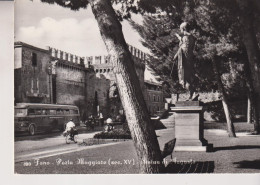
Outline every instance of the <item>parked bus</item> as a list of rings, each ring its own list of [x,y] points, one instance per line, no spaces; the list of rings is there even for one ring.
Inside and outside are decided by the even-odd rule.
[[[27,103],[18,103],[15,107],[15,132],[27,132],[31,135],[35,135],[36,132],[40,132],[45,131],[50,132],[54,130],[58,129],[62,131],[66,126],[66,124],[71,118],[77,127],[78,126],[80,125],[79,114],[79,110],[76,106],[70,105],[43,104]]]

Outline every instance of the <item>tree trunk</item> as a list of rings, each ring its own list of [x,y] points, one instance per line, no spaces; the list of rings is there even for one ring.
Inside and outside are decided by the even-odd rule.
[[[128,124],[135,147],[139,161],[141,173],[161,173],[164,171],[165,167],[163,163],[160,148],[154,128],[151,122],[138,79],[135,69],[132,57],[124,38],[121,25],[117,18],[111,3],[109,0],[89,0],[93,13],[98,23],[98,24],[102,38],[111,57],[119,93],[126,116]]]
[[[250,96],[251,95],[248,95],[248,99],[247,112],[247,123],[252,123],[252,102],[251,104],[252,100]]]
[[[223,84],[221,80],[221,78],[216,62],[215,58],[212,59],[213,68],[216,78],[218,84],[218,88],[220,92],[222,95],[222,103],[225,114],[226,119],[227,123],[227,129],[229,137],[236,137],[234,126],[232,121],[231,116],[229,109],[228,100],[227,102],[227,97]]]
[[[248,123],[252,123],[253,119],[253,115],[255,118],[255,112],[257,109],[257,101],[255,95],[255,91],[254,89],[252,77],[250,69],[249,62],[246,60],[244,63],[244,72],[245,80],[247,88],[248,100],[248,110],[247,117]]]
[[[256,35],[254,31],[254,24],[253,26],[254,18],[253,11],[252,6],[253,6],[249,1],[241,0],[236,0],[239,6],[240,10],[241,31],[242,33],[243,42],[247,51],[248,60],[249,64],[249,68],[252,76],[254,89],[253,90],[253,98],[257,100],[255,104],[254,110],[254,131],[257,135],[258,134],[260,133],[259,126],[259,112],[260,102],[256,99],[259,97],[260,91],[260,74],[259,76],[260,70],[259,71],[260,65],[260,51],[257,42]]]

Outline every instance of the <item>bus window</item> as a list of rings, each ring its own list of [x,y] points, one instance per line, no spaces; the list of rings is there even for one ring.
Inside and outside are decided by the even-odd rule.
[[[63,114],[63,110],[61,109],[57,109],[57,114],[59,115]]]
[[[28,115],[35,115],[35,110],[33,109],[28,109]]]
[[[18,116],[26,116],[27,114],[27,109],[18,108],[20,109],[16,108],[15,109],[15,115]]]
[[[72,109],[71,111],[70,109],[70,114],[78,114],[78,110],[76,110]]]
[[[42,111],[42,115],[48,115],[49,114],[49,110],[47,109],[43,109]]]
[[[56,115],[56,110],[50,109],[50,114],[52,115]]]
[[[41,115],[42,113],[41,109],[35,109],[35,115]]]
[[[69,109],[65,109],[67,110],[64,110],[64,114],[70,114],[70,113]]]

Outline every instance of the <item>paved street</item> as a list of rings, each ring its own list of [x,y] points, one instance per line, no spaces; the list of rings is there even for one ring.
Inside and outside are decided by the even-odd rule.
[[[89,146],[81,146],[76,144],[66,145],[63,139],[58,137],[49,138],[57,143],[61,141],[61,145],[51,146],[49,151],[54,150],[53,153],[41,154],[39,160],[37,160],[38,156],[27,156],[27,160],[18,160],[15,164],[15,173],[58,174],[75,174],[110,173],[114,174],[119,173],[138,173],[137,157],[135,151],[132,141],[119,142],[108,144]],[[260,172],[260,144],[260,136],[251,136],[246,133],[238,133],[238,138],[229,138],[225,130],[209,129],[204,132],[207,140],[214,145],[214,151],[209,153],[197,152],[174,152],[172,160],[169,155],[166,159],[167,163],[174,162],[175,166],[169,165],[168,168],[173,173],[255,173]],[[161,149],[163,148],[165,142],[171,140],[174,136],[174,129],[170,127],[170,129],[158,130],[157,133]],[[83,138],[86,136],[90,136],[90,134],[82,134],[79,138]],[[40,141],[44,143],[48,139]],[[19,151],[19,155],[25,153]],[[42,152],[47,152],[45,148]],[[16,147],[18,144],[16,141]]]
[[[56,132],[58,131],[52,133],[46,134],[45,133],[41,133],[37,134],[34,136],[30,136],[26,134],[20,134],[16,135],[15,140],[14,146],[15,156],[15,162],[17,162],[27,160],[34,158],[41,158],[43,157],[56,155],[79,150],[78,145],[73,143],[69,144],[66,144],[65,139],[62,135],[62,132]],[[86,131],[86,127],[79,127],[78,130],[79,130],[78,143],[82,143],[83,139],[89,138],[93,138],[94,135],[102,130],[102,128],[97,128],[93,131]]]

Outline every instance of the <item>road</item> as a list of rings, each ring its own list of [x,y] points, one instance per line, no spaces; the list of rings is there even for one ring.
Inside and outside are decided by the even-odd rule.
[[[14,146],[15,158],[15,163],[32,159],[41,158],[58,155],[61,154],[83,150],[86,148],[84,147],[79,147],[79,145],[74,143],[68,144],[66,144],[65,139],[62,135],[62,133],[60,132],[55,132],[47,134],[43,133],[40,133],[34,136],[29,136],[25,134],[16,135],[15,140]],[[78,143],[82,143],[83,139],[92,138],[96,133],[100,132],[100,129],[96,129],[93,131],[88,131],[83,127],[79,128],[78,127],[79,132],[78,139]]]
[[[35,136],[24,136],[16,137],[15,146],[15,173],[29,174],[34,173],[74,173],[78,174],[85,173],[83,174],[100,173],[139,173],[139,167],[137,163],[137,158],[132,140],[123,142],[116,142],[104,144],[88,146],[84,146],[76,144],[65,144],[65,140],[58,131],[57,133],[47,134],[49,135],[43,134]],[[156,132],[162,147],[163,145],[169,137],[173,137],[173,129],[162,130]],[[91,133],[79,133],[79,144],[84,139],[93,137],[93,135],[100,131],[96,131]],[[160,137],[163,135],[168,137]]]

